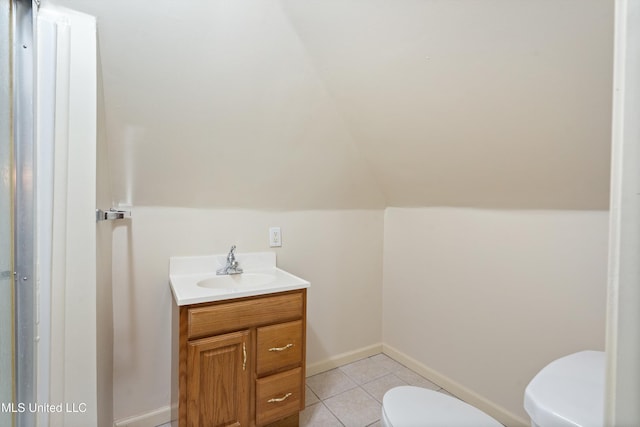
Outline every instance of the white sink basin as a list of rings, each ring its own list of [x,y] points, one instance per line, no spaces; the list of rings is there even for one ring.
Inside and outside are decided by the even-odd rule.
[[[217,275],[216,271],[225,264],[227,254],[192,257],[170,257],[169,275],[171,290],[178,306],[273,293],[310,287],[309,282],[291,274],[277,267],[275,253],[267,252],[260,253],[236,253],[236,259],[244,273],[231,275]]]
[[[218,275],[197,282],[197,286],[214,289],[238,289],[250,287],[263,286],[267,285],[276,280],[276,274],[258,273],[245,273],[230,275]]]

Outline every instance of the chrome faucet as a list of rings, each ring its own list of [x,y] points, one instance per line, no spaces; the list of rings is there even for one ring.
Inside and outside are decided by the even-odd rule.
[[[235,258],[235,254],[234,253],[236,249],[236,245],[233,245],[230,250],[226,258],[226,265],[216,271],[216,275],[226,275],[239,274],[243,272],[242,268],[238,267],[238,262]]]

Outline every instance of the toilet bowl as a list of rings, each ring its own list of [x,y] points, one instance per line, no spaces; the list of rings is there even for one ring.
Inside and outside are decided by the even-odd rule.
[[[445,426],[466,427],[504,427],[498,421],[476,408],[456,398],[428,389],[411,386],[399,386],[386,392],[383,399],[381,423],[383,427],[441,427]]]
[[[605,353],[600,351],[584,351],[563,357],[552,362],[542,369],[531,381],[525,390],[524,407],[531,419],[532,427],[602,427],[604,418]]]

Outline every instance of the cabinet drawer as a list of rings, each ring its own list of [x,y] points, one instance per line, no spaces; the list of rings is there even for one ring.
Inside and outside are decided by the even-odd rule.
[[[188,310],[188,328],[187,335],[189,339],[222,333],[271,323],[282,322],[301,318],[303,313],[303,292],[298,292],[261,297],[231,302],[222,302],[212,305],[190,308]]]
[[[296,413],[300,410],[302,399],[302,389],[303,381],[301,368],[294,369],[260,379],[256,380],[256,422],[259,427]]]
[[[302,355],[302,339],[303,333],[301,320],[257,328],[257,373],[259,376],[270,372],[297,365],[301,363]]]

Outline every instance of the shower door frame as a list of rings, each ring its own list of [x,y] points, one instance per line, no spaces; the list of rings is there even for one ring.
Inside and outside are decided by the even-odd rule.
[[[12,113],[13,107],[11,83],[11,57],[13,37],[12,32],[12,5],[11,0],[0,0],[0,27],[2,31],[0,38],[0,105],[0,159],[0,257],[0,288],[0,371],[0,403],[5,405],[4,409],[0,414],[0,426],[13,426],[15,421],[12,413],[6,411],[6,405],[15,402],[15,386],[14,343],[15,337],[14,308],[14,282],[13,277],[14,267],[13,252],[14,248],[13,235],[13,196],[14,184],[13,173],[14,169],[13,152],[13,120]]]
[[[34,142],[34,65],[33,16],[32,2],[28,0],[11,0],[13,16],[13,128],[15,185],[14,192],[14,274],[15,370],[15,403],[29,404],[36,401],[36,303],[35,210],[36,172]],[[36,425],[36,415],[29,411],[16,413],[15,425],[19,427]]]

